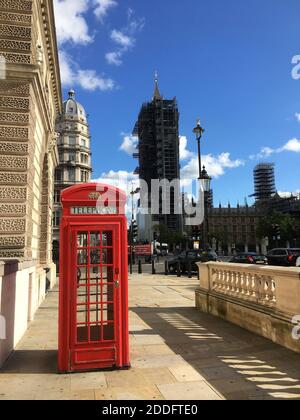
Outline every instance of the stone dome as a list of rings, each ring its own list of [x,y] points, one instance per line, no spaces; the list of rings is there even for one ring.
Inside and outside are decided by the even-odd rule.
[[[87,121],[87,116],[84,107],[77,101],[76,100],[75,95],[75,91],[70,89],[69,93],[69,97],[63,104],[63,114],[68,117],[73,117],[78,120],[86,123]]]

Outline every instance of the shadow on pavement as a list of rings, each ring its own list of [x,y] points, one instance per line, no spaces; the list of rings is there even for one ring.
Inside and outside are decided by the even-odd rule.
[[[141,318],[153,330],[131,331],[134,335],[145,335],[150,334],[159,335],[172,350],[186,361],[217,391],[228,399],[300,399],[300,355],[279,346],[261,337],[257,336],[238,327],[209,315],[201,313],[194,308],[158,308],[141,307],[130,309]]]
[[[57,351],[53,350],[16,350],[9,358],[2,369],[0,369],[0,382],[1,380],[1,374],[13,374],[17,373],[24,374],[50,374],[57,373]]]

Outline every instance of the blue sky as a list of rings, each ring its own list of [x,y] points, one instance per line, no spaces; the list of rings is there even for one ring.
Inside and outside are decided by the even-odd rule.
[[[213,177],[215,204],[240,201],[253,192],[252,169],[260,161],[276,162],[277,187],[279,191],[300,191],[300,71],[296,66],[300,58],[300,4],[298,0],[151,0],[54,0],[60,52],[64,98],[71,87],[76,90],[77,98],[87,110],[91,127],[94,179],[108,174],[113,179],[118,171],[131,174],[138,162],[129,156],[137,140],[130,136],[142,103],[151,99],[154,87],[154,72],[158,70],[160,90],[166,98],[177,97],[180,111],[181,156],[182,176],[197,177],[196,144],[192,131],[199,116],[206,131],[203,140],[202,149],[207,169]]]

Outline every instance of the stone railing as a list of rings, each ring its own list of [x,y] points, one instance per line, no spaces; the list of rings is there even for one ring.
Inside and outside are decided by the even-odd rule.
[[[201,310],[223,318],[264,336],[287,347],[300,351],[300,340],[296,341],[291,339],[293,327],[292,321],[294,316],[300,316],[300,268],[295,268],[239,264],[210,262],[205,264],[199,264],[200,286],[196,292],[196,305]]]
[[[234,267],[226,268],[217,267],[215,268],[211,268],[210,273],[212,291],[236,297],[240,299],[270,306],[276,306],[276,283],[275,278],[269,275],[258,272],[249,271]]]

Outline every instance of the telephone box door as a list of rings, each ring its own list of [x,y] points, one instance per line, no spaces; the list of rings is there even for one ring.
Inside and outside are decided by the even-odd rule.
[[[71,283],[71,336],[70,367],[71,371],[117,366],[120,355],[120,294],[121,282],[120,276],[119,225],[98,224],[94,226],[77,226],[71,228],[72,261],[70,265]]]

